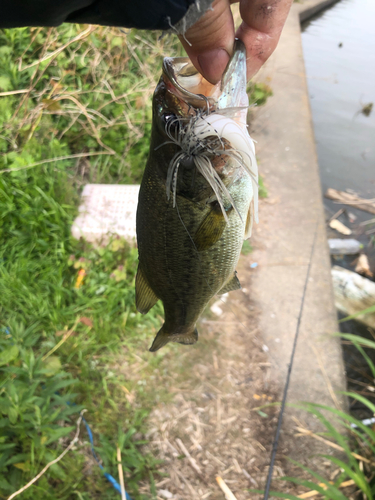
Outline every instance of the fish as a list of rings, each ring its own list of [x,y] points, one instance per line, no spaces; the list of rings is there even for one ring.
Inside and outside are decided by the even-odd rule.
[[[135,281],[136,309],[145,315],[159,300],[163,302],[165,319],[150,348],[153,353],[170,342],[191,345],[198,341],[197,321],[213,297],[241,288],[236,269],[244,239],[250,236],[254,218],[258,222],[258,172],[253,141],[248,132],[246,120],[249,103],[246,91],[246,50],[242,41],[236,39],[231,57],[220,82],[214,85],[205,80],[186,57],[164,58],[161,77],[153,95],[153,114],[150,150],[139,192],[136,221],[139,262]]]

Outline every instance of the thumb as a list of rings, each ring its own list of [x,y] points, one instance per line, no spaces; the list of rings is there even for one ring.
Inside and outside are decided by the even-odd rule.
[[[206,79],[213,84],[219,81],[228,63],[233,48],[234,38],[234,24],[229,0],[213,0],[212,9],[207,11],[192,27],[187,30],[184,37],[180,36],[180,40],[193,64]]]

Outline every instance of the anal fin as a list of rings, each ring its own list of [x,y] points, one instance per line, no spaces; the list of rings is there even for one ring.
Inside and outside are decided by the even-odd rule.
[[[241,285],[239,279],[238,280],[237,275],[236,270],[233,276],[222,288],[222,289],[216,294],[221,295],[228,292],[236,290],[241,289]]]
[[[142,314],[146,314],[156,303],[159,299],[158,298],[149,285],[144,276],[144,275],[139,266],[138,267],[135,283],[136,293],[136,307],[138,311]]]

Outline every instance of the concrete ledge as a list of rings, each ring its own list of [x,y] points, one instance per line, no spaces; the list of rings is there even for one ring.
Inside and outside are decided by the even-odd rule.
[[[275,52],[257,76],[257,80],[269,83],[274,94],[263,107],[255,110],[250,132],[258,142],[257,151],[260,169],[269,191],[269,198],[262,204],[260,212],[260,223],[255,229],[254,241],[257,249],[252,256],[258,263],[249,286],[252,296],[260,310],[260,328],[264,341],[268,348],[271,365],[270,379],[279,381],[280,391],[284,387],[315,231],[317,231],[316,245],[313,256],[288,400],[293,403],[307,401],[345,408],[346,400],[337,393],[345,389],[344,369],[340,341],[328,335],[338,330],[334,300],[319,173],[304,64],[301,38],[300,19],[305,19],[336,1],[322,1],[310,0],[300,4],[293,4],[278,47]],[[290,456],[303,460],[307,457],[306,444],[313,453],[319,451],[310,440],[291,438]],[[288,417],[284,424],[284,433],[294,437],[294,424]],[[304,418],[311,430],[317,429],[317,421],[304,413]],[[287,413],[291,416],[295,414],[295,410],[289,409]]]
[[[301,23],[307,20],[320,12],[336,3],[341,0],[306,0],[299,4],[295,4],[295,10],[298,12]]]

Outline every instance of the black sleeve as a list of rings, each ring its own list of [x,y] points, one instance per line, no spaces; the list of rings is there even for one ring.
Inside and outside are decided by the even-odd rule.
[[[143,29],[168,30],[185,16],[190,6],[194,4],[196,0],[0,0],[0,28],[6,28],[30,26],[57,26],[64,22],[82,23]]]

